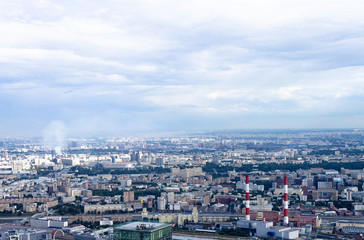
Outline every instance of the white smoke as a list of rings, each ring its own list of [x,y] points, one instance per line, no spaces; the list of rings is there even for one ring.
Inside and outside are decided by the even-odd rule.
[[[65,145],[66,135],[66,128],[65,124],[61,121],[53,121],[49,124],[48,124],[44,130],[43,134],[43,138],[45,145],[46,145],[55,151],[57,155],[61,155],[62,153],[62,149],[63,149]]]

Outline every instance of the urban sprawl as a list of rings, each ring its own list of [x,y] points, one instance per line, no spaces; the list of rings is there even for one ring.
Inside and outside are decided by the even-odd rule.
[[[185,136],[144,138],[140,137],[70,138],[47,142],[42,138],[0,138],[0,240],[21,239],[117,239],[121,240],[134,239],[289,239],[364,239],[364,130],[359,129],[345,130],[264,130],[211,132]]]

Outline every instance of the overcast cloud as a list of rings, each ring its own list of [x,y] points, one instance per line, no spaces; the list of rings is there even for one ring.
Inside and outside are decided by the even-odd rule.
[[[203,0],[93,1],[88,0],[56,1],[39,0],[35,1],[0,1],[0,136],[41,135],[46,127],[53,121],[62,122],[70,135],[114,135],[153,134],[165,132],[188,132],[218,129],[277,128],[363,128],[364,119],[364,1],[308,1],[229,0],[225,1]]]

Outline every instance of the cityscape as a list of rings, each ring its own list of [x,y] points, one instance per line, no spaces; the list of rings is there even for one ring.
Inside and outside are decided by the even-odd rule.
[[[342,130],[234,130],[204,133],[185,136],[149,138],[126,138],[108,137],[63,139],[63,146],[47,146],[42,138],[4,138],[0,140],[1,180],[0,218],[2,222],[0,232],[3,239],[47,239],[240,239],[256,237],[262,238],[299,239],[322,238],[360,238],[364,232],[364,129],[346,129]]]
[[[102,0],[0,0],[0,240],[235,240],[254,239],[258,240],[364,239],[364,1],[300,0]]]

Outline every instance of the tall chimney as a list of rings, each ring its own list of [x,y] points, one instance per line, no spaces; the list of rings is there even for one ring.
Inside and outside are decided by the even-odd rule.
[[[250,220],[250,204],[249,189],[249,177],[247,174],[246,179],[246,213],[245,218],[246,220]]]
[[[287,226],[289,226],[288,211],[288,180],[287,176],[284,176],[284,219],[283,224]]]

